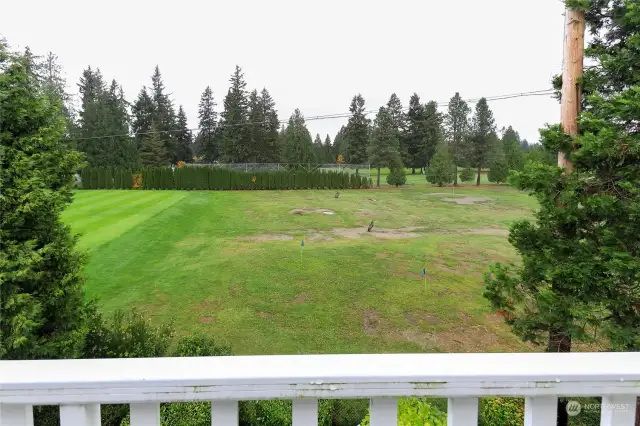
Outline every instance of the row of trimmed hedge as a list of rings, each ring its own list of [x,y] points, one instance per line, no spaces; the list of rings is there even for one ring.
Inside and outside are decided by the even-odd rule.
[[[143,189],[213,190],[278,190],[301,189],[351,189],[368,188],[372,186],[372,180],[361,175],[330,171],[308,171],[298,170],[263,172],[243,172],[217,167],[186,167],[180,168],[157,167],[144,169],[138,173],[126,169],[86,168],[81,171],[81,184],[83,189],[130,189],[138,186]],[[138,174],[141,181],[136,185],[134,181]]]

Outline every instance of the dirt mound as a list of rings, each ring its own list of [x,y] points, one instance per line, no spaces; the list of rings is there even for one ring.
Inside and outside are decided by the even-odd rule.
[[[395,239],[416,238],[421,237],[421,234],[412,231],[420,228],[414,227],[407,227],[394,229],[374,228],[371,232],[367,232],[367,228],[361,227],[359,228],[336,228],[331,230],[330,232],[338,236],[352,239],[356,239],[365,236],[372,236],[385,239]]]
[[[494,199],[487,197],[460,197],[458,198],[441,198],[442,201],[454,202],[461,205],[466,205],[478,203],[483,202],[491,201]]]
[[[288,212],[291,214],[295,214],[299,215],[306,214],[321,214],[334,215],[335,213],[334,211],[327,209],[318,208],[312,209],[307,208],[303,209],[294,209]]]

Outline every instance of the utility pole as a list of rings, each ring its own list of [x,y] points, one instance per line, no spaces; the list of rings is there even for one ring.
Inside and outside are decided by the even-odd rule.
[[[565,34],[561,102],[561,124],[565,133],[575,137],[578,133],[578,129],[577,118],[580,110],[581,100],[581,79],[583,74],[584,52],[585,24],[585,16],[584,12],[578,10],[567,8],[565,11]],[[565,167],[567,173],[571,173],[573,169],[571,161],[566,157],[564,153],[558,152],[558,167]]]

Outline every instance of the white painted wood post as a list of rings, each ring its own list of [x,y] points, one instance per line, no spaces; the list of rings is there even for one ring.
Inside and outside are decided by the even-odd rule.
[[[160,426],[160,403],[132,403],[130,406],[130,410],[131,426]]]
[[[239,420],[238,401],[211,401],[211,422],[212,426],[238,426]]]
[[[398,414],[398,398],[376,398],[370,400],[370,426],[397,426]]]
[[[0,426],[33,426],[33,406],[29,405],[11,404],[0,404]]]
[[[525,399],[525,413],[524,426],[555,426],[557,422],[557,408],[558,402],[557,397],[529,397]]]
[[[87,416],[88,424],[92,426],[101,426],[101,408],[100,404],[89,404],[85,406]]]
[[[60,422],[61,426],[100,426],[100,418],[95,418],[95,404],[89,405],[60,405]],[[99,414],[99,404],[98,407],[97,405]]]
[[[478,422],[478,398],[449,398],[448,402],[447,425],[452,426],[477,426]]]
[[[292,422],[293,426],[318,426],[318,401],[315,399],[294,399],[292,406]]]
[[[602,398],[601,413],[601,426],[632,426],[635,424],[636,412],[636,396],[620,395],[622,396],[605,396]]]

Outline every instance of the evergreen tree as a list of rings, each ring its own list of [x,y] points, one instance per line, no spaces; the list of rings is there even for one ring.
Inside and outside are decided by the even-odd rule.
[[[469,132],[469,115],[471,110],[465,101],[461,97],[457,91],[454,96],[450,99],[448,107],[448,112],[444,119],[445,127],[446,139],[449,145],[449,150],[453,158],[455,171],[454,185],[458,184],[458,175],[457,171],[458,165],[465,163],[465,156],[466,152],[464,144],[467,139],[467,135]]]
[[[442,114],[437,111],[438,105],[436,101],[431,101],[424,106],[424,117],[422,123],[422,130],[424,135],[420,149],[420,157],[421,167],[425,168],[429,167],[432,158],[436,150],[436,146],[443,140],[443,131],[442,126],[443,118]]]
[[[408,161],[405,165],[412,168],[412,173],[415,174],[415,169],[418,168],[422,169],[426,163],[426,157],[427,153],[426,146],[426,128],[425,123],[427,119],[425,106],[420,103],[420,97],[415,93],[410,97],[409,109],[407,115],[407,123],[406,130],[404,134],[404,145],[407,151],[407,157]]]
[[[345,129],[345,137],[348,141],[344,156],[346,161],[351,164],[364,164],[367,160],[367,149],[369,142],[369,121],[366,117],[365,112],[365,99],[359,94],[353,97],[350,107],[351,116]]]
[[[177,121],[179,132],[175,134],[177,146],[176,155],[177,161],[191,162],[193,157],[192,148],[192,144],[193,138],[191,130],[189,130],[186,115],[182,106],[180,104],[177,119]]]
[[[508,170],[521,170],[524,165],[524,157],[519,134],[510,125],[504,132],[502,138],[502,143]]]
[[[572,137],[563,132],[559,124],[542,131],[542,143],[548,152],[562,151],[573,164],[572,174],[554,165],[528,162],[523,171],[515,173],[512,181],[518,188],[534,195],[540,203],[533,220],[524,219],[512,224],[509,240],[522,256],[521,266],[495,264],[487,275],[485,295],[496,309],[502,309],[512,330],[523,340],[546,346],[548,352],[569,352],[575,342],[595,342],[606,345],[613,350],[638,350],[640,346],[640,288],[637,280],[640,275],[640,220],[640,123],[637,112],[640,108],[640,74],[638,68],[640,57],[637,41],[640,30],[640,15],[635,1],[566,1],[569,7],[587,7],[586,17],[593,34],[585,58],[593,64],[585,73],[582,83],[592,91],[584,100],[579,135]]]
[[[477,186],[480,186],[481,168],[487,165],[492,140],[495,138],[495,124],[492,111],[489,109],[486,98],[481,98],[476,105],[475,112],[472,122],[471,134],[469,140],[469,161],[471,165],[477,168]]]
[[[467,167],[463,169],[462,170],[460,174],[460,179],[464,182],[472,182],[475,178],[474,171],[471,167]]]
[[[489,167],[488,178],[489,182],[502,183],[506,182],[509,172],[509,165],[506,157],[503,143],[497,138],[496,138],[492,144],[489,159]]]
[[[278,141],[278,131],[280,124],[275,106],[275,102],[266,88],[263,88],[260,93],[259,102],[259,106],[262,112],[263,123],[261,127],[261,142],[258,148],[257,162],[261,163],[274,163],[279,161],[281,157],[281,147]]]
[[[314,157],[316,161],[320,162],[324,162],[323,159],[324,155],[324,149],[323,145],[322,140],[319,134],[316,134],[316,136],[313,142],[313,147]]]
[[[330,136],[327,133],[323,146],[323,151],[322,162],[326,163],[330,163],[334,162],[333,148]]]
[[[0,275],[2,282],[0,341],[0,359],[33,359],[74,358],[80,356],[85,330],[85,308],[82,291],[83,278],[81,273],[83,258],[75,249],[75,239],[68,228],[59,217],[71,200],[74,175],[81,162],[80,154],[69,149],[62,141],[65,131],[65,120],[60,99],[51,97],[38,86],[37,76],[28,71],[29,65],[26,57],[11,54],[0,44],[0,93],[1,129],[0,133],[2,198],[0,205]]]
[[[341,126],[340,130],[339,130],[334,139],[333,148],[333,154],[331,163],[335,163],[339,155],[345,156],[348,145],[348,141],[345,135],[346,134],[346,130],[345,126]]]
[[[113,79],[109,89],[105,96],[107,120],[106,131],[110,136],[107,140],[108,151],[106,156],[107,160],[103,166],[113,168],[124,168],[133,169],[137,167],[139,163],[137,148],[134,140],[129,134],[130,117],[128,111],[128,104],[124,96],[124,92],[121,86]]]
[[[93,70],[89,66],[82,74],[78,85],[81,98],[81,107],[79,113],[78,149],[85,153],[86,159],[90,166],[95,167],[105,166],[107,162],[106,158],[109,153],[109,142],[108,137],[110,134],[108,128],[108,116],[106,100],[106,86],[99,70]]]
[[[377,173],[376,186],[380,186],[381,167],[387,167],[391,169],[398,168],[402,168],[402,162],[399,151],[399,145],[397,129],[392,116],[387,108],[381,107],[378,112],[375,119],[371,142],[368,148],[369,160],[370,165],[377,168]]]
[[[168,95],[164,93],[164,85],[160,71],[158,66],[156,66],[152,78],[152,98],[154,107],[153,110],[153,120],[157,128],[158,133],[157,137],[164,143],[166,157],[163,162],[175,164],[178,160],[177,155],[177,143],[175,133],[177,126],[177,122],[173,104]]]
[[[143,87],[139,93],[136,100],[132,106],[132,113],[133,117],[131,126],[138,149],[142,146],[142,142],[145,138],[147,133],[151,130],[151,125],[154,119],[154,104],[152,99],[149,95],[147,88]]]
[[[299,109],[296,109],[290,118],[284,134],[284,159],[289,164],[306,164],[315,162],[313,150],[313,144],[311,136],[306,126],[304,118]]]
[[[219,157],[219,148],[218,143],[220,139],[218,134],[216,105],[211,88],[208,85],[201,96],[198,108],[198,114],[199,122],[198,126],[199,130],[195,143],[196,147],[196,155],[203,156],[206,163],[212,163]]]
[[[431,163],[427,171],[426,176],[427,181],[440,187],[450,184],[454,179],[453,172],[454,174],[454,167],[448,146],[441,142],[438,146]]]
[[[410,164],[407,148],[404,144],[404,139],[403,134],[406,128],[407,122],[406,114],[403,109],[402,104],[398,96],[394,92],[390,97],[390,98],[387,104],[387,109],[392,118],[397,134],[396,136],[399,142],[399,151],[404,166]]]
[[[248,124],[247,131],[249,139],[249,142],[247,146],[247,162],[253,163],[257,163],[260,149],[261,148],[263,135],[262,128],[264,120],[263,110],[260,105],[260,100],[257,90],[254,89],[249,95],[248,100]]]
[[[158,127],[155,122],[152,122],[151,127],[148,134],[144,135],[140,148],[140,156],[143,165],[148,166],[156,167],[169,165],[165,142],[162,138],[158,130]]]
[[[246,92],[246,84],[244,80],[244,76],[240,67],[236,65],[235,70],[229,80],[231,85],[224,100],[224,110],[221,117],[222,133],[222,143],[220,149],[220,155],[223,162],[228,163],[243,163],[248,161],[250,156],[248,129],[247,125],[248,117],[248,104]]]

